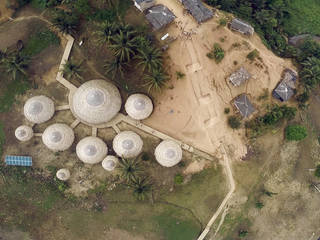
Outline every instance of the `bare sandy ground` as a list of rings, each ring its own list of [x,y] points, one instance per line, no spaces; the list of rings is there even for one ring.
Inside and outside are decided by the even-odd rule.
[[[199,26],[190,15],[183,13],[183,7],[178,1],[158,0],[157,2],[168,6],[177,17],[174,23],[166,29],[170,36],[178,38],[170,46],[167,53],[169,57],[168,71],[171,76],[170,86],[157,96],[154,112],[150,118],[146,120],[146,124],[175,137],[202,150],[215,155],[220,144],[227,146],[231,149],[236,159],[243,157],[247,151],[246,142],[244,138],[244,130],[235,131],[227,126],[227,116],[224,112],[224,107],[232,108],[231,100],[241,93],[246,93],[250,96],[253,103],[257,104],[257,97],[263,93],[265,87],[271,92],[280,79],[283,69],[291,65],[290,61],[279,58],[266,48],[256,34],[250,38],[231,31],[225,27],[218,28],[218,16]],[[239,87],[232,86],[226,79],[233,71],[237,70],[240,66],[244,66],[253,76],[247,83]],[[205,55],[212,49],[215,42],[219,43],[226,52],[223,61],[217,64]],[[258,49],[262,60],[251,63],[245,56],[254,49]],[[180,71],[186,74],[185,78],[176,80],[176,71]],[[240,47],[231,47],[235,43],[239,43]],[[233,62],[237,60],[237,66]],[[190,37],[186,36],[190,32]]]

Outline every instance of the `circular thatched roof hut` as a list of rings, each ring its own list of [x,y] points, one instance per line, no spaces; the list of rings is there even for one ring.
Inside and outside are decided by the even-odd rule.
[[[106,157],[108,150],[108,148],[104,141],[97,137],[90,136],[85,138],[84,138],[80,141],[79,142],[76,147],[76,152],[79,159],[85,163],[91,164],[95,164],[100,162]]]
[[[24,114],[25,116],[30,122],[39,124],[47,121],[53,117],[55,110],[54,106],[54,102],[49,98],[45,96],[41,95],[40,96],[36,96],[29,99],[27,101],[24,106]]]
[[[105,170],[109,171],[113,171],[116,167],[118,163],[118,158],[114,156],[110,155],[108,155],[102,162],[102,166]]]
[[[23,126],[19,126],[15,131],[15,134],[16,138],[20,141],[27,141],[31,139],[34,135],[33,129],[30,127],[25,125],[21,125]]]
[[[121,97],[119,91],[113,84],[108,82],[104,80],[91,80],[81,85],[76,91],[72,97],[72,101],[71,105],[72,111],[80,120],[86,123],[93,125],[97,125],[105,123],[109,121],[116,116],[119,111],[121,107]]]
[[[65,124],[57,123],[51,125],[47,127],[42,135],[42,140],[45,145],[51,150],[56,151],[62,151],[66,150],[71,147],[72,143],[73,143],[75,138],[73,129],[67,125]]]
[[[125,104],[125,109],[129,116],[134,119],[138,120],[142,120],[148,118],[151,114],[153,110],[153,105],[151,99],[147,96],[143,94],[134,94],[130,96],[129,97]]]
[[[117,155],[124,158],[132,158],[136,157],[141,153],[143,145],[143,141],[139,135],[132,131],[123,131],[116,135],[113,141],[113,148]]]
[[[60,169],[56,172],[56,176],[59,180],[66,181],[70,178],[70,171],[67,169]]]
[[[179,144],[174,141],[170,140],[164,140],[156,147],[155,152],[155,157],[159,164],[165,167],[171,167],[177,164],[181,161],[182,157],[182,150]]]

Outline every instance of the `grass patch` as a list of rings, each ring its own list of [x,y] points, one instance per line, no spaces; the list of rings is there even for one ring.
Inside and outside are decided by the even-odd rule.
[[[27,42],[24,47],[22,51],[22,54],[29,57],[32,57],[38,54],[42,51],[48,47],[52,45],[58,45],[60,44],[60,40],[58,36],[53,32],[48,29],[43,29],[30,36],[29,40]]]
[[[320,34],[320,4],[319,0],[291,0],[289,6],[287,10],[291,13],[291,17],[287,18],[284,18],[284,29],[290,36],[303,33]]]
[[[16,95],[21,95],[25,93],[30,87],[30,83],[26,80],[23,80],[19,78],[16,78],[18,79],[9,82],[3,95],[1,96],[0,97],[0,113],[6,112],[9,111],[15,100]]]
[[[0,122],[0,159],[2,156],[3,150],[3,146],[5,142],[5,138],[4,127],[2,122]]]

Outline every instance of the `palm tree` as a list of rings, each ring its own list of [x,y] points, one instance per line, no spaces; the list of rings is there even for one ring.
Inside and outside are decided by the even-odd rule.
[[[147,197],[147,195],[151,190],[152,185],[146,177],[144,178],[133,178],[130,184],[128,184],[129,186],[133,188],[133,193],[135,197],[139,200],[145,200]]]
[[[125,68],[128,64],[124,62],[120,61],[121,60],[117,57],[114,58],[114,59],[110,61],[106,61],[106,64],[104,66],[106,70],[106,74],[112,74],[112,79],[114,79],[118,73],[121,77],[123,77],[125,69]]]
[[[135,178],[142,172],[140,162],[136,159],[127,159],[121,158],[119,162],[119,166],[118,167],[121,173],[121,178],[128,182],[132,181]]]
[[[120,61],[124,62],[128,62],[134,54],[135,46],[135,39],[133,34],[131,33],[133,32],[125,32],[119,31],[121,32],[113,37],[112,38],[112,43],[114,43],[108,47],[113,51],[114,51],[115,56],[119,58]]]
[[[21,74],[26,76],[27,74],[25,70],[28,66],[28,61],[29,61],[27,57],[21,55],[21,54],[17,52],[7,53],[6,51],[1,53],[2,54],[1,58],[1,62],[6,70],[7,73],[11,75],[13,80],[16,80],[18,74]]]
[[[67,79],[72,79],[74,77],[82,80],[84,78],[80,75],[83,71],[82,66],[81,66],[83,62],[78,63],[73,60],[75,59],[72,58],[66,62],[63,66],[63,67],[62,71],[61,71],[66,78]]]
[[[117,25],[113,22],[105,21],[105,22],[98,24],[98,30],[93,33],[97,36],[97,42],[100,44],[110,43],[112,37],[116,34],[118,29]]]
[[[76,14],[72,12],[68,12],[60,9],[56,9],[53,15],[52,24],[53,26],[58,28],[62,33],[71,34],[75,33],[77,29],[79,22],[79,16]]]
[[[145,76],[145,81],[146,81],[145,85],[148,89],[149,93],[150,92],[153,90],[160,91],[163,86],[164,88],[165,84],[165,83],[168,79],[169,78],[167,74],[162,71],[164,70],[160,69],[156,69],[152,71],[152,73]]]
[[[142,65],[142,71],[146,71],[144,70],[146,69],[150,72],[161,67],[162,67],[162,53],[160,49],[151,47],[147,47],[140,50],[139,51],[139,55],[136,56],[136,58],[140,61],[138,64],[138,66]]]
[[[320,59],[319,59],[315,57],[309,57],[303,62],[302,63],[303,69],[301,72],[301,77],[304,82],[309,86],[312,87],[320,83]]]

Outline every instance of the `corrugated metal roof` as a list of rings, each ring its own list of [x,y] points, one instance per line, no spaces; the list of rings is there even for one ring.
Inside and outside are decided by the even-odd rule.
[[[234,103],[236,107],[244,118],[246,118],[248,117],[256,110],[252,104],[249,100],[249,98],[244,94],[240,94],[234,101]]]
[[[147,10],[146,18],[148,20],[155,30],[158,30],[164,27],[170,23],[176,18],[174,14],[166,7],[163,5],[156,5]]]
[[[203,22],[213,17],[213,12],[209,9],[203,5],[203,3],[199,0],[180,0],[184,6],[197,21],[199,23]]]

